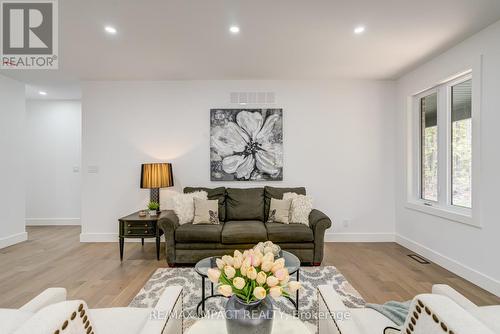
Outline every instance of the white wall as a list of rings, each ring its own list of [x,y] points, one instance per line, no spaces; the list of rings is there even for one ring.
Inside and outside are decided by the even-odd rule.
[[[25,231],[25,181],[26,175],[24,167],[25,141],[25,91],[24,84],[2,76],[0,76],[0,196],[0,249],[27,239],[27,235]]]
[[[26,176],[26,225],[80,225],[81,187],[81,173],[73,168],[80,168],[81,162],[81,101],[45,100],[28,100],[26,104],[27,148],[26,156],[28,172]]]
[[[83,128],[82,155],[82,241],[105,241],[116,240],[119,217],[145,207],[150,192],[139,189],[140,163],[154,161],[168,161],[173,163],[176,191],[181,191],[184,186],[221,186],[236,187],[263,186],[265,183],[215,183],[209,181],[209,109],[217,107],[239,107],[229,104],[229,93],[233,91],[272,91],[276,93],[277,107],[284,107],[284,182],[274,182],[274,186],[305,186],[315,201],[315,206],[329,215],[334,222],[333,234],[327,236],[332,240],[393,240],[395,228],[394,205],[394,116],[395,84],[390,82],[337,80],[339,81],[190,81],[168,82],[88,82],[83,84],[82,105]],[[87,166],[98,166],[99,173],[88,173]],[[342,221],[350,220],[349,228],[344,228]],[[168,191],[161,191],[165,200]]]
[[[500,252],[499,190],[500,186],[500,153],[499,149],[500,135],[498,128],[500,121],[500,21],[400,79],[398,85],[397,129],[396,196],[396,214],[398,242],[419,252],[452,271],[493,292],[500,296],[500,265],[498,259]],[[405,208],[406,198],[406,163],[407,149],[406,132],[407,128],[406,101],[409,96],[435,84],[448,77],[471,67],[475,67],[475,76],[482,74],[481,123],[480,141],[481,147],[480,180],[473,181],[475,187],[479,187],[479,199],[474,208],[479,211],[481,229],[469,226]],[[482,69],[478,66],[481,55],[483,56]]]

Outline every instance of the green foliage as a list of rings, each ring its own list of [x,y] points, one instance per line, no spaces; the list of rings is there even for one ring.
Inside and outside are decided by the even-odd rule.
[[[159,203],[153,201],[148,204],[148,209],[152,211],[156,211],[158,210],[160,206],[159,207]]]

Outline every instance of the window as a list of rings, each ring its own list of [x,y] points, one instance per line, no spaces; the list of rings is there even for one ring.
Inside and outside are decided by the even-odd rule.
[[[472,103],[471,99],[472,95],[472,79],[457,84],[451,87],[451,184],[451,196],[452,204],[459,206],[470,208],[472,207],[472,190],[471,192],[472,171]]]
[[[421,128],[421,194],[421,198],[427,200],[434,201],[438,201],[438,136],[437,113],[437,92],[420,98]]]
[[[413,148],[414,152],[409,177],[413,178],[409,192],[409,207],[441,216],[472,224],[473,194],[474,185],[473,170],[474,166],[473,157],[473,146],[475,135],[473,124],[475,110],[473,98],[473,81],[471,72],[464,74],[421,93],[413,97]]]

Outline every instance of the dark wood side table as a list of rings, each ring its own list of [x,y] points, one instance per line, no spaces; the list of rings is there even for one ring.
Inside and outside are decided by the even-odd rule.
[[[156,216],[150,216],[148,212],[144,217],[139,217],[139,211],[135,212],[135,213],[119,219],[119,234],[120,256],[120,260],[123,261],[124,243],[124,238],[141,238],[143,246],[144,244],[144,238],[156,238],[156,246],[157,260],[160,260],[160,238],[164,231],[158,228],[157,222],[161,217],[161,212]]]

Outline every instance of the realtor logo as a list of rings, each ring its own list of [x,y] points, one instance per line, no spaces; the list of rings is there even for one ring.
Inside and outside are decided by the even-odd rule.
[[[1,34],[0,53],[1,59],[0,68],[5,69],[58,69],[58,57],[57,0],[32,0],[31,2],[7,0],[0,1],[1,15]]]

